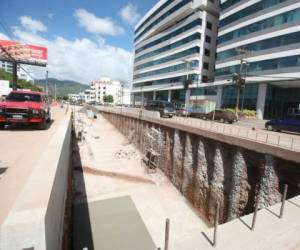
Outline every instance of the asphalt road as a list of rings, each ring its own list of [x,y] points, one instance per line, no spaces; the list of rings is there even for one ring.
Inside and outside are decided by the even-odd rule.
[[[51,124],[47,130],[37,130],[35,127],[13,126],[0,131],[0,195],[1,199],[0,208],[0,225],[1,225],[15,201],[19,193],[22,189],[35,166],[35,162],[43,151],[51,137],[55,132],[60,123],[62,122],[65,115],[66,109],[62,109],[57,107],[52,107],[52,120]]]

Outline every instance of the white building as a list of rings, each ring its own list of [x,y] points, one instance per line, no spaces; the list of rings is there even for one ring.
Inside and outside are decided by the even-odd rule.
[[[221,5],[220,22],[219,26],[216,71],[216,80],[215,84],[218,86],[218,92],[219,106],[226,107],[234,107],[237,95],[237,88],[230,86],[233,73],[240,73],[246,77],[246,87],[242,89],[240,101],[241,107],[252,109],[256,109],[258,118],[265,118],[280,117],[286,115],[289,109],[295,108],[298,109],[300,102],[300,0],[265,0],[251,1],[245,0],[222,0]],[[236,49],[243,49],[244,53],[243,58],[243,66],[241,69],[241,51]]]
[[[111,95],[113,98],[113,103],[117,105],[120,105],[126,101],[126,103],[130,104],[130,95],[127,90],[121,82],[116,80],[112,80],[111,78],[107,77],[101,77],[101,78],[97,80],[93,80],[89,89],[85,91],[85,96],[86,102],[104,103],[104,97],[107,96]],[[128,95],[129,97],[129,102],[128,99]],[[122,99],[123,96],[123,101]]]
[[[0,99],[2,95],[3,96],[7,96],[12,90],[13,89],[9,87],[9,81],[5,80],[0,80]]]
[[[33,73],[32,72],[29,68],[24,65],[23,64],[21,68],[20,65],[18,65],[17,70],[17,74],[19,79],[22,79],[28,81],[34,81],[33,76],[32,78]],[[0,69],[2,69],[9,73],[13,74],[13,68],[12,63],[7,62],[3,61],[0,61]]]
[[[149,99],[158,99],[171,101],[178,104],[183,103],[189,104],[191,97],[196,96],[200,98],[205,94],[209,94],[215,97],[215,90],[208,88],[199,91],[200,86],[204,87],[214,80],[214,71],[218,21],[219,6],[218,1],[210,0],[161,0],[147,13],[135,27],[135,38],[134,42],[135,50],[134,54],[133,95],[135,103],[144,102]]]

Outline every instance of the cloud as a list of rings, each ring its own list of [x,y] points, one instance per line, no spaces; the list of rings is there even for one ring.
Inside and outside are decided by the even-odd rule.
[[[48,13],[48,15],[47,15],[49,19],[53,19],[54,15],[53,13]]]
[[[32,17],[28,16],[21,16],[19,19],[21,23],[22,26],[27,30],[34,33],[41,32],[43,32],[47,30],[47,27],[40,21],[32,19]]]
[[[49,77],[54,77],[61,80],[73,80],[88,84],[89,84],[91,80],[97,79],[103,75],[107,75],[114,79],[117,79],[128,83],[131,82],[132,62],[132,53],[121,48],[115,47],[108,44],[102,39],[96,42],[86,38],[70,40],[62,37],[57,37],[50,40],[43,38],[40,34],[29,32],[19,27],[14,29],[14,35],[16,39],[23,42],[47,47],[48,51],[48,64],[47,69],[49,72]],[[46,69],[39,67],[32,67],[34,75],[38,78],[44,78]]]
[[[88,32],[93,33],[100,35],[113,35],[111,36],[119,35],[124,33],[124,29],[121,27],[115,24],[114,23],[110,18],[100,18],[89,12],[84,9],[78,9],[74,11],[74,16],[77,20],[80,26],[86,29]]]
[[[137,7],[134,5],[130,3],[129,3],[121,9],[120,13],[119,13],[123,21],[130,25],[134,25],[139,20],[141,16],[137,11]]]
[[[0,33],[0,40],[10,40],[9,37],[2,33]]]

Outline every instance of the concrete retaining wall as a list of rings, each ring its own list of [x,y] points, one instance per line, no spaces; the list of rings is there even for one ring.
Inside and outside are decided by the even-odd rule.
[[[62,243],[65,203],[67,192],[68,170],[70,165],[71,129],[71,121],[69,116],[64,120],[51,139],[48,145],[45,145],[45,150],[38,160],[34,169],[8,216],[2,225],[0,237],[0,250],[42,249],[55,250],[61,249]]]
[[[159,167],[171,181],[176,188],[185,196],[209,223],[213,223],[215,212],[215,205],[217,201],[220,203],[221,211],[220,222],[225,222],[252,212],[254,208],[255,193],[259,193],[261,198],[260,202],[261,206],[270,206],[280,201],[282,194],[283,186],[286,182],[289,186],[288,198],[300,194],[300,164],[280,158],[278,156],[252,150],[236,145],[227,143],[194,133],[186,128],[175,128],[147,120],[115,113],[102,112],[103,116],[108,120],[138,148],[144,153],[147,142],[145,135],[149,132],[149,128],[153,127],[161,133],[163,147],[161,151],[161,156]]]

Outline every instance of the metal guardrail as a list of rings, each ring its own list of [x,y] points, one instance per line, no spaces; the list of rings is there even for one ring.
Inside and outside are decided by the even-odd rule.
[[[269,145],[273,145],[284,148],[289,149],[293,151],[300,151],[300,136],[294,136],[283,134],[278,133],[278,134],[268,132],[260,131],[256,131],[252,129],[244,127],[233,125],[229,125],[216,122],[212,121],[205,121],[198,119],[192,118],[188,118],[174,117],[175,121],[182,124],[200,128],[204,129],[218,133],[223,134],[234,136],[240,138],[246,139],[257,142],[264,143]]]
[[[216,122],[212,121],[205,121],[200,119],[192,118],[175,117],[171,120],[175,122],[184,125],[199,128],[205,130],[212,131],[216,133],[228,135],[253,141],[263,143],[280,147],[288,149],[294,151],[300,151],[300,136],[294,136],[283,134],[277,134],[268,132],[260,131],[256,131],[252,129],[244,127],[233,125],[229,125]],[[127,115],[133,115],[136,117],[144,117],[160,119],[159,112],[155,111],[150,111],[142,109],[134,108],[115,107],[111,107],[95,106],[101,111]]]

